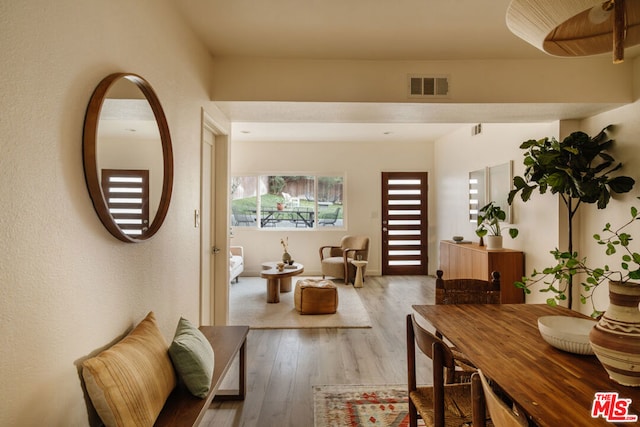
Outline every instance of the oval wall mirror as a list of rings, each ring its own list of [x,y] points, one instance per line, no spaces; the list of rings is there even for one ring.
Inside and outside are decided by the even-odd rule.
[[[95,209],[102,223],[113,236],[124,242],[139,242],[149,239],[159,230],[167,213],[171,198],[173,178],[173,158],[171,140],[167,122],[159,100],[149,83],[137,74],[117,73],[108,76],[97,86],[90,100],[85,117],[83,140],[83,158],[86,182]]]

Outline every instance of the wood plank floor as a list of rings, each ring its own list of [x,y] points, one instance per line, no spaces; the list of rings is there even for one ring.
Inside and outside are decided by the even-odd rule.
[[[215,402],[207,413],[201,425],[206,427],[239,426],[270,426],[313,427],[313,401],[312,386],[327,384],[406,384],[406,343],[405,320],[413,304],[434,304],[434,278],[427,276],[384,276],[380,277],[367,277],[364,287],[358,290],[360,296],[371,317],[373,327],[365,329],[326,329],[250,330],[247,342],[247,392],[244,402]],[[223,387],[237,388],[233,381],[237,378],[237,369],[228,374]],[[430,366],[426,366],[418,371],[419,379],[429,382]],[[425,357],[423,365],[428,365]]]

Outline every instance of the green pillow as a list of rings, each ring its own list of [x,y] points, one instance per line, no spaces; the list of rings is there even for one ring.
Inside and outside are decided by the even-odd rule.
[[[210,390],[211,386],[214,364],[214,352],[209,342],[201,331],[194,326],[186,318],[181,318],[178,324],[174,338],[169,348],[169,355],[178,374],[186,386],[190,393],[199,398],[205,398]]]

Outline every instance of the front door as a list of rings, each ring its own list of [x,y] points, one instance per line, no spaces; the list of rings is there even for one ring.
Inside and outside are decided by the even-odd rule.
[[[382,275],[427,275],[428,264],[427,213],[427,172],[382,172],[382,179]]]

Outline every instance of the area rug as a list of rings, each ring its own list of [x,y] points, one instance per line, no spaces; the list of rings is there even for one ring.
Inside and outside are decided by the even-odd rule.
[[[292,279],[292,292],[280,293],[280,303],[266,303],[266,280],[258,277],[241,277],[238,283],[232,284],[230,288],[230,302],[229,325],[248,325],[253,329],[292,329],[315,328],[371,328],[371,320],[358,294],[358,290],[349,285],[345,285],[340,282],[335,282],[338,289],[338,310],[335,314],[317,315],[301,315],[294,309],[294,294],[295,284],[298,279],[311,278],[297,276]]]
[[[314,403],[314,427],[364,427],[368,426],[391,427],[402,427],[409,426],[408,404],[407,389],[406,385],[318,385],[313,387]],[[424,425],[420,419],[418,425]]]

